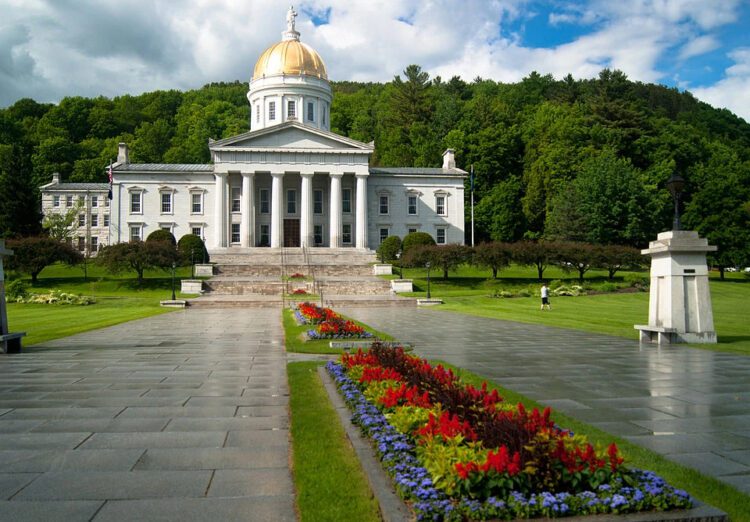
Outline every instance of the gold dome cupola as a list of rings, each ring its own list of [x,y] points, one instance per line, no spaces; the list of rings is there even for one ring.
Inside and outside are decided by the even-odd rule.
[[[282,34],[282,40],[266,49],[257,60],[252,75],[248,97],[251,107],[251,130],[258,129],[292,120],[327,130],[329,129],[328,116],[332,95],[325,64],[322,58],[312,47],[300,42],[300,34],[295,27],[296,12],[291,6],[286,17],[287,29]]]

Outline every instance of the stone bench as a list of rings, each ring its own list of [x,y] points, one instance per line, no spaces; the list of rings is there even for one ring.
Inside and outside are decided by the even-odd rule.
[[[670,328],[653,325],[634,325],[634,329],[640,330],[640,343],[646,343],[671,344],[677,331],[675,328]]]
[[[0,351],[7,354],[10,353],[20,353],[21,349],[21,338],[27,334],[24,332],[16,332],[12,333],[0,335]]]

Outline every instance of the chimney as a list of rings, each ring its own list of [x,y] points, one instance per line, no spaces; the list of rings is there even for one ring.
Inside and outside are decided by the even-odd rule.
[[[118,151],[117,162],[121,164],[129,164],[129,156],[128,147],[126,143],[120,141]]]
[[[60,182],[60,176],[59,172],[54,172],[52,175],[52,183],[55,184],[59,184]]]
[[[455,154],[455,150],[448,148],[443,154],[443,162],[442,169],[456,169]]]

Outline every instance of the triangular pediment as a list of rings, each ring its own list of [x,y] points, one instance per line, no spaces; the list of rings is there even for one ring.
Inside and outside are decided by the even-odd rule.
[[[372,151],[372,146],[334,133],[303,125],[296,122],[289,122],[267,128],[248,132],[232,137],[213,142],[208,145],[211,150],[225,150],[236,149],[240,150],[259,149],[320,150],[351,150]]]

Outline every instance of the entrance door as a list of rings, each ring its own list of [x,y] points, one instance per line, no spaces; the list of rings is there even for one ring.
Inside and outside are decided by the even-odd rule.
[[[284,219],[284,227],[283,231],[284,245],[286,247],[300,247],[300,219]]]

